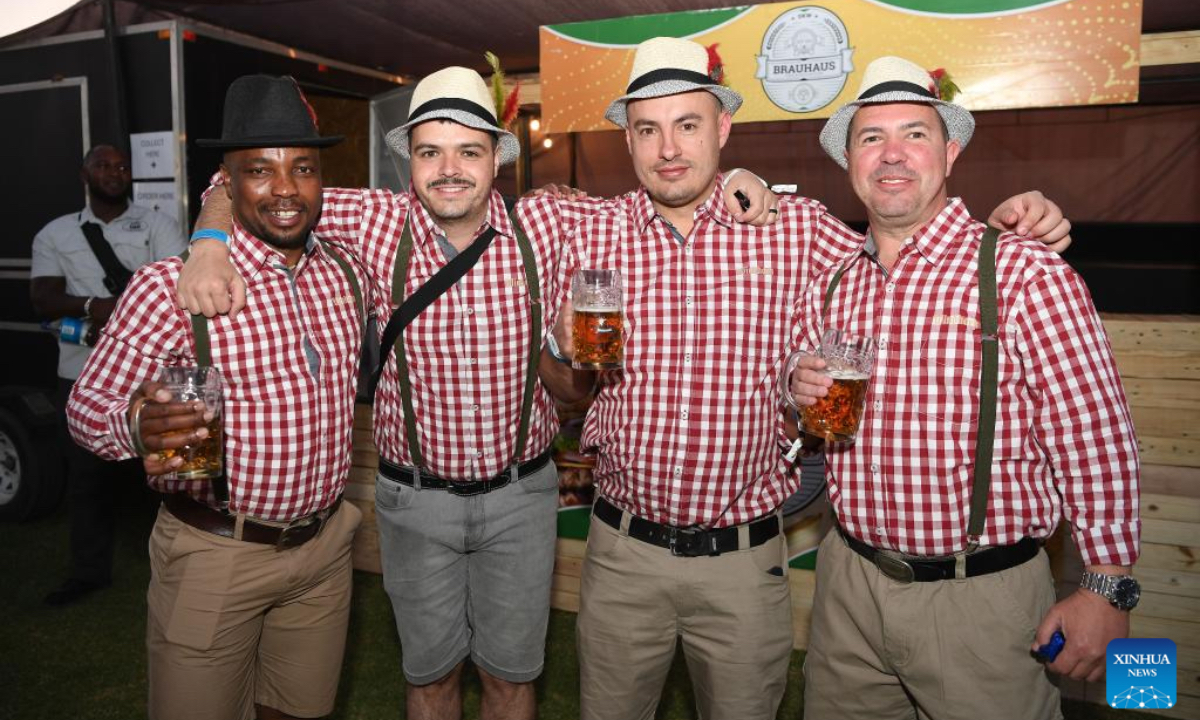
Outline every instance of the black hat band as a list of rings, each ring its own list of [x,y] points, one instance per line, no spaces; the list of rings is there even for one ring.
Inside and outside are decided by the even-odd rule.
[[[702,73],[682,69],[670,68],[665,68],[646,73],[631,82],[627,87],[626,94],[631,94],[643,88],[658,82],[675,80],[688,82],[701,85],[717,85],[711,77]]]
[[[478,104],[468,100],[457,98],[434,98],[424,103],[410,113],[410,122],[419,119],[421,115],[438,110],[456,110],[465,112],[479,118],[497,130],[502,130],[494,117]]]
[[[878,95],[891,92],[907,92],[915,94],[935,100],[938,99],[929,89],[906,81],[887,81],[874,86],[863,92],[857,99],[860,100],[865,100]]]

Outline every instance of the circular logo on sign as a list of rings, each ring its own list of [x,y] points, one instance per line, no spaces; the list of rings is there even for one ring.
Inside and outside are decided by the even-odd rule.
[[[797,113],[812,112],[829,104],[843,89],[848,75],[853,69],[847,30],[837,14],[820,7],[806,6],[789,10],[778,17],[764,34],[761,55],[756,56],[757,66],[756,77],[761,80],[764,91],[772,102],[781,109]]]

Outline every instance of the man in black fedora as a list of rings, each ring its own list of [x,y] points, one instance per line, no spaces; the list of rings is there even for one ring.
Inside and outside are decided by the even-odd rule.
[[[320,150],[342,139],[319,136],[315,115],[292,78],[240,77],[227,90],[222,137],[197,144],[225,150],[221,171],[236,221],[228,241],[231,260],[248,281],[247,308],[235,318],[196,319],[176,307],[174,294],[182,259],[173,258],[145,266],[131,281],[73,392],[67,414],[75,441],[107,459],[130,458],[140,449],[150,485],[165,495],[150,543],[152,574],[148,595],[149,718],[237,720],[326,716],[333,708],[345,642],[351,590],[350,544],[362,514],[341,498],[350,467],[353,404],[367,287],[356,264],[311,232],[322,209]],[[181,478],[176,472],[182,461],[159,453],[207,437],[211,412],[172,400],[155,379],[164,365],[216,366],[224,377],[223,440],[225,482]]]

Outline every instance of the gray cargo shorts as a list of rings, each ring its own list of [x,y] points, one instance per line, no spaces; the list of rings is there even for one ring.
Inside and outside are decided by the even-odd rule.
[[[376,484],[376,505],[385,588],[391,600],[402,647],[403,669],[408,682],[420,686],[441,679],[466,657],[495,678],[515,683],[533,681],[542,671],[556,543],[558,484],[554,462],[541,469],[491,493],[462,497],[432,489],[415,490],[378,474]]]

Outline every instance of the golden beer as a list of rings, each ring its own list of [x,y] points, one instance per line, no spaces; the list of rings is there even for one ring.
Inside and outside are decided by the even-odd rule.
[[[815,404],[802,409],[802,429],[806,433],[824,438],[828,442],[849,442],[855,439],[864,411],[869,375],[857,370],[832,370],[827,373],[834,381],[826,397],[819,398]]]
[[[164,449],[158,452],[164,461],[179,456],[184,457],[184,464],[175,471],[179,479],[206,479],[218,477],[223,473],[223,450],[221,417],[219,415],[207,424],[208,436],[199,442],[178,448]],[[188,434],[193,430],[184,430],[176,433],[167,433],[167,435]]]
[[[574,355],[573,367],[584,369],[598,369],[620,367],[623,357],[622,313],[618,307],[575,309],[573,325]]]

